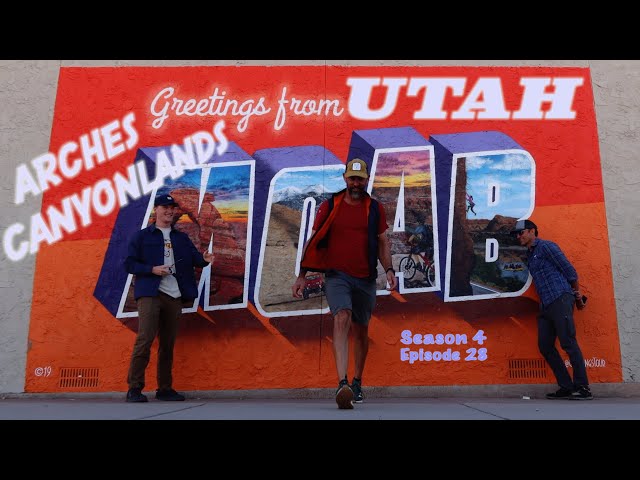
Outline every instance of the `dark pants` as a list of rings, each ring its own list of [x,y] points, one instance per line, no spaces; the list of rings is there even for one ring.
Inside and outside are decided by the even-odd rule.
[[[140,297],[137,301],[139,323],[137,336],[134,345],[127,379],[129,388],[145,388],[145,371],[150,359],[150,352],[153,341],[158,335],[157,385],[160,390],[172,388],[172,370],[174,345],[177,334],[182,305],[181,299],[172,297],[161,292],[156,297]]]
[[[575,297],[569,293],[565,293],[549,305],[545,307],[541,305],[538,317],[538,348],[550,366],[555,376],[559,386],[573,391],[576,387],[589,385],[583,356],[576,339],[576,333],[573,315],[573,311],[575,304]],[[561,347],[569,357],[573,371],[573,382],[564,362],[555,346],[556,338],[558,339]]]

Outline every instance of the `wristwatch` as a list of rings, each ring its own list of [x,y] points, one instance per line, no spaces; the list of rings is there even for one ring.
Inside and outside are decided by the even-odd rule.
[[[392,271],[395,276],[396,272],[393,267],[390,267],[386,269],[385,272],[385,273],[389,273],[387,272]]]

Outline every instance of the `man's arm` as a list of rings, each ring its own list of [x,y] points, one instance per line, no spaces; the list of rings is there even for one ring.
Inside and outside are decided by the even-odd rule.
[[[203,253],[199,252],[189,237],[185,233],[189,246],[190,254],[192,258],[192,262],[195,266],[203,268],[209,265],[213,259],[213,254],[206,251]]]
[[[292,294],[294,298],[300,298],[303,296],[303,292],[306,282],[306,276],[307,270],[300,266],[299,273],[292,287]],[[304,245],[301,258],[304,258],[304,253],[309,243],[315,232],[315,230],[312,230],[310,235]]]
[[[152,255],[149,251],[144,249],[144,237],[148,235],[148,231],[140,230],[134,235],[128,245],[128,255],[124,262],[126,271],[137,276],[149,276],[153,275],[162,276],[171,275],[171,266],[162,264],[158,265],[153,265],[144,262]]]
[[[387,281],[389,284],[388,290],[393,291],[397,286],[397,278],[395,274],[395,270],[393,269],[392,260],[390,249],[390,245],[385,229],[385,231],[378,235],[378,257],[386,273]]]
[[[545,246],[550,259],[562,273],[570,284],[573,286],[577,286],[577,281],[578,277],[577,272],[573,266],[564,254],[558,245],[552,242],[545,243]]]
[[[329,202],[325,199],[320,205],[317,212],[314,223],[313,228],[310,233],[308,238],[303,247],[301,258],[304,258],[305,251],[317,230],[323,225],[329,214]],[[307,270],[300,267],[299,273],[292,287],[292,294],[294,298],[302,298],[304,288],[306,281],[306,276]]]
[[[581,298],[582,295],[579,289],[578,275],[577,272],[571,263],[564,254],[558,245],[554,243],[549,243],[548,248],[549,256],[551,260],[563,274],[569,283],[573,291],[576,298]]]
[[[139,231],[134,234],[129,243],[128,246],[127,256],[124,263],[127,273],[138,275],[152,275],[153,265],[147,264],[142,261],[140,252],[143,233]]]

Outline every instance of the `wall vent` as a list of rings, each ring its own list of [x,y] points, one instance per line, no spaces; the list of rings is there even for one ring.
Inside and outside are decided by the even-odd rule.
[[[509,363],[509,379],[543,379],[547,378],[547,371],[545,359],[512,359],[508,361]]]
[[[59,388],[73,388],[94,387],[98,387],[98,382],[99,368],[61,368]]]

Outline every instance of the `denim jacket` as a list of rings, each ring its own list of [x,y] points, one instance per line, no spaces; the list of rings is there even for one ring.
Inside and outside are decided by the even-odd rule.
[[[161,277],[152,273],[153,266],[164,265],[164,238],[162,233],[155,224],[151,225],[135,233],[129,243],[127,257],[124,262],[126,271],[135,276],[134,296],[136,300],[142,296],[158,296]],[[195,279],[194,267],[204,267],[210,264],[204,260],[202,253],[198,251],[188,235],[176,229],[172,225],[170,235],[175,261],[175,276],[184,302],[191,302],[198,297],[198,291]]]

